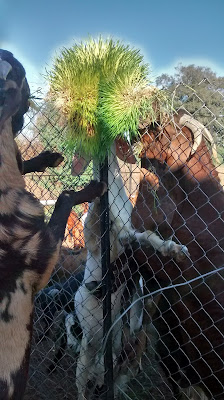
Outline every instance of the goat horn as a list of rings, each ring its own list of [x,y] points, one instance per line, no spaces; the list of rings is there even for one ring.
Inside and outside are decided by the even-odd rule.
[[[6,80],[7,77],[9,73],[12,69],[12,67],[7,61],[3,60],[2,61],[0,57],[0,79]]]
[[[217,150],[217,148],[213,138],[211,134],[208,130],[208,129],[204,127],[203,135],[207,140],[210,144],[212,149],[212,154],[214,158],[217,161],[215,162],[219,162]]]
[[[203,135],[207,140],[208,140],[212,148],[213,155],[217,161],[217,151],[216,146],[214,142],[214,140],[211,134],[205,126],[201,123],[193,118],[190,113],[189,114],[186,110],[180,109],[177,116],[174,117],[175,122],[179,125],[180,128],[184,126],[185,126],[191,130],[193,134],[194,140],[194,142],[192,148],[191,154],[195,153],[202,140]]]

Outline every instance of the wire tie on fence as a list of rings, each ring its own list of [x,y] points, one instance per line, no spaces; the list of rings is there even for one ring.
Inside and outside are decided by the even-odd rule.
[[[151,297],[163,291],[187,285],[196,281],[207,277],[211,275],[220,271],[224,270],[224,266],[214,270],[206,273],[192,279],[188,281],[176,284],[171,285],[161,288],[160,288],[153,292],[151,292],[138,298],[128,306],[126,310],[115,320],[106,334],[102,349],[102,353],[104,353],[108,338],[111,332],[114,327],[124,316],[138,301],[143,300],[148,297]]]
[[[102,289],[104,285],[103,284],[101,280],[99,283],[96,281],[90,281],[92,282],[85,283],[85,285],[90,294],[92,294],[96,297],[98,298],[102,298]],[[94,284],[98,284],[96,286],[92,287]]]

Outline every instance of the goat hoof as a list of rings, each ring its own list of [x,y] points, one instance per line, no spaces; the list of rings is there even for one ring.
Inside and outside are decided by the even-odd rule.
[[[56,167],[61,164],[61,163],[64,159],[64,158],[60,153],[48,151],[45,151],[41,153],[37,156],[41,161],[41,165],[39,169],[38,168],[38,172],[43,172],[45,171],[47,167]]]
[[[176,243],[171,240],[167,240],[164,245],[164,249],[161,253],[165,256],[169,256],[173,258],[178,262],[184,261],[186,258],[190,257],[190,255],[186,246],[176,244]]]
[[[64,159],[64,158],[61,154],[56,152],[57,153],[51,153],[49,156],[49,167],[56,167],[61,164]]]
[[[101,181],[102,182],[95,181],[97,180],[93,180],[82,190],[86,190],[87,193],[88,191],[89,198],[89,202],[93,201],[96,197],[100,197],[107,191],[107,187],[106,183]]]

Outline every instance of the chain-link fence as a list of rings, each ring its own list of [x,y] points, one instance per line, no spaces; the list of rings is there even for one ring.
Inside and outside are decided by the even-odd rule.
[[[102,273],[100,247],[102,210],[97,203],[87,216],[88,204],[77,206],[69,217],[59,262],[47,287],[38,294],[35,301],[34,328],[28,385],[25,400],[50,400],[78,398],[77,386],[80,398],[158,399],[224,399],[223,375],[224,295],[223,273],[221,269],[224,265],[224,199],[222,187],[224,181],[223,150],[223,89],[215,88],[207,82],[211,95],[219,94],[222,105],[217,115],[194,93],[197,98],[197,105],[190,128],[185,119],[182,126],[181,115],[175,127],[168,121],[166,127],[141,125],[139,143],[135,146],[137,157],[134,165],[120,161],[115,174],[109,176],[109,243],[105,242],[102,254],[110,249],[110,272],[105,280],[105,268]],[[45,149],[62,152],[65,158],[63,165],[55,169],[26,176],[27,188],[39,198],[45,206],[46,219],[51,215],[56,198],[63,189],[72,188],[79,191],[92,177],[92,164],[80,177],[71,177],[70,169],[73,155],[66,138],[66,129],[58,113],[49,105],[37,101],[38,109],[30,111],[18,140],[24,159],[31,158]],[[156,250],[148,245],[152,237],[148,235],[146,239],[133,233],[125,215],[129,213],[131,202],[133,206],[132,219],[133,226],[142,234],[149,230],[155,232],[162,241],[162,246]],[[203,131],[202,141],[195,140],[195,120],[203,122],[212,134],[211,138]],[[109,157],[109,171],[117,159]],[[118,175],[122,177],[125,193],[119,185]],[[186,97],[182,96],[182,105],[188,108]],[[187,246],[190,256],[185,254],[181,245]],[[108,328],[108,314],[110,310],[109,321],[112,325]],[[86,220],[85,241],[83,229]],[[197,136],[201,128],[196,125]],[[217,154],[215,148],[212,138],[216,142]],[[106,316],[107,328],[103,325]],[[172,240],[181,247],[176,247]]]

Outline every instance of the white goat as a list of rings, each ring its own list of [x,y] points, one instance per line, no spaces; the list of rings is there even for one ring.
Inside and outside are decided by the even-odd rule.
[[[103,340],[103,305],[102,298],[97,298],[97,292],[91,289],[102,281],[101,253],[100,246],[100,225],[99,220],[100,216],[99,205],[99,200],[95,200],[89,207],[88,215],[85,222],[84,231],[85,241],[87,249],[87,259],[83,283],[79,288],[75,295],[75,309],[82,328],[83,334],[80,353],[77,364],[76,379],[79,400],[87,399],[87,382],[91,379],[95,379],[95,385],[102,386],[104,373],[102,348]],[[109,157],[109,171],[108,175],[110,220],[111,225],[110,232],[110,254],[111,262],[115,261],[124,250],[124,246],[136,241],[147,246],[151,246],[156,250],[160,251],[164,255],[170,255],[179,258],[187,253],[187,248],[179,245],[170,240],[166,241],[161,240],[156,234],[150,231],[140,232],[134,230],[131,223],[132,205],[125,191],[124,186],[115,152],[115,145],[113,145]],[[125,284],[122,284],[111,296],[112,322],[120,315],[121,299]],[[115,325],[112,333],[113,341],[113,357],[114,363],[117,358],[121,350],[122,321]]]

